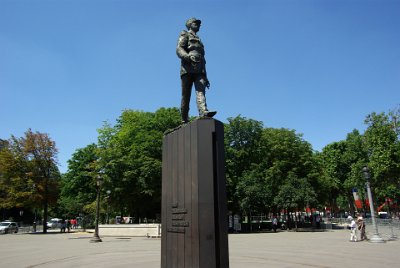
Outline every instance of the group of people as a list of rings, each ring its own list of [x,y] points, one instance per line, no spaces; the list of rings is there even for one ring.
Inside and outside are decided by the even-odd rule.
[[[365,227],[365,223],[363,218],[361,214],[357,213],[356,216],[358,218],[354,219],[353,217],[349,216],[350,224],[350,230],[351,232],[350,237],[350,241],[353,242],[357,242],[358,240],[357,234],[359,231],[360,235],[360,240],[362,241],[367,239],[366,234]]]
[[[78,227],[78,223],[77,219],[65,220],[63,219],[61,222],[60,232],[64,232],[65,234],[66,230],[68,232],[70,232],[71,227],[73,229],[77,229]]]

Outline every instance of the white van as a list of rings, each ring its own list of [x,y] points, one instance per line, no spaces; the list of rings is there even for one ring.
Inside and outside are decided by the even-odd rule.
[[[47,227],[48,229],[52,229],[61,228],[62,224],[62,219],[57,218],[53,218],[48,222],[47,223]]]

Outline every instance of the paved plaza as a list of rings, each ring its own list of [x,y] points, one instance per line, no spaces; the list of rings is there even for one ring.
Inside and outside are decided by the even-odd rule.
[[[283,231],[275,233],[245,234],[229,234],[229,241],[230,268],[287,267],[338,267],[342,268],[349,267],[400,267],[400,240],[395,240],[380,244],[365,242],[349,242],[349,230],[331,230],[323,232],[295,232]],[[127,267],[160,268],[160,261],[161,239],[157,238],[133,237],[102,237],[103,243],[90,243],[91,234],[82,232],[68,233],[60,233],[56,232],[45,234],[14,234],[0,235],[0,267],[43,267]]]

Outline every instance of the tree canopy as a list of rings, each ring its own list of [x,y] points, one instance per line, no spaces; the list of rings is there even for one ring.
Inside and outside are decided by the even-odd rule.
[[[161,211],[161,172],[162,140],[164,132],[180,125],[180,114],[177,108],[161,108],[154,113],[131,110],[124,110],[114,127],[107,123],[99,130],[98,144],[89,146],[76,152],[69,163],[68,170],[63,179],[62,203],[68,205],[70,210],[75,205],[75,211],[85,212],[85,206],[89,203],[95,204],[95,182],[91,173],[103,170],[104,174],[103,195],[106,190],[111,190],[109,202],[117,214],[156,218]],[[90,162],[96,162],[95,166],[90,167]],[[75,197],[71,201],[71,193]],[[87,212],[91,207],[86,207]]]
[[[54,204],[58,197],[58,184],[60,176],[57,166],[57,149],[54,143],[47,134],[33,131],[30,129],[25,132],[25,136],[20,138],[13,136],[6,142],[3,142],[0,152],[0,207],[7,209],[15,207],[18,208],[36,208],[42,206],[44,223],[47,221],[48,204]]]
[[[378,203],[388,198],[397,201],[400,195],[400,128],[398,124],[399,109],[386,113],[371,113],[365,118],[366,130],[362,133],[356,129],[347,134],[346,139],[328,144],[319,152],[314,151],[309,143],[303,139],[302,135],[291,129],[265,127],[262,122],[240,116],[229,118],[224,125],[228,208],[232,213],[257,214],[277,213],[284,209],[288,211],[303,211],[307,207],[355,210],[352,189],[357,188],[362,198],[365,198],[365,180],[361,171],[364,166],[368,166],[371,172],[371,186]],[[180,114],[178,108],[161,108],[154,112],[147,112],[132,110],[124,110],[114,125],[106,122],[98,131],[98,142],[76,150],[68,164],[68,171],[62,175],[60,196],[56,211],[63,216],[93,213],[95,208],[96,190],[96,178],[100,173],[104,182],[102,189],[102,209],[109,204],[114,215],[129,215],[139,218],[159,218],[161,202],[161,181],[162,141],[165,132],[180,126]],[[59,173],[57,167],[57,150],[53,141],[45,134],[28,130],[22,138],[12,137],[8,140],[0,140],[0,207],[6,209],[16,207],[42,207],[45,211],[47,204],[54,204],[58,196]],[[107,189],[110,191],[109,198],[105,199]]]

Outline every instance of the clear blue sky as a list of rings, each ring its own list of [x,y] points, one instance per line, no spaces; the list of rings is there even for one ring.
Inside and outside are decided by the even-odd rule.
[[[400,1],[380,0],[295,1],[283,0],[204,1],[86,0],[0,0],[0,138],[8,139],[12,134],[20,138],[27,129],[48,133],[59,149],[60,171],[67,171],[67,161],[75,150],[97,141],[97,130],[107,121],[113,124],[124,109],[134,109],[153,112],[161,107],[178,107],[180,103],[179,61],[175,53],[177,38],[187,18],[194,16],[203,21],[199,34],[206,48],[207,67],[211,88],[207,93],[209,108],[218,110],[217,119],[226,122],[228,117],[242,116],[264,122],[265,127],[296,129],[318,151],[331,142],[342,140],[355,128],[363,132],[365,116],[372,112],[386,112],[395,108],[400,102]],[[196,115],[195,102],[191,103],[191,115]]]

